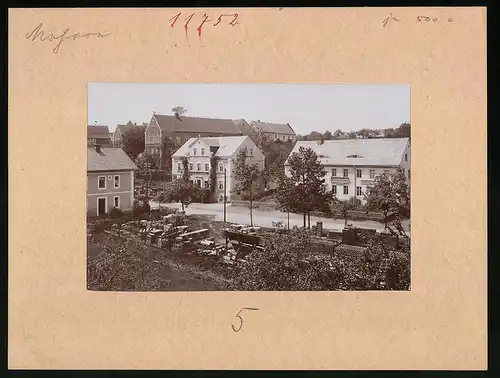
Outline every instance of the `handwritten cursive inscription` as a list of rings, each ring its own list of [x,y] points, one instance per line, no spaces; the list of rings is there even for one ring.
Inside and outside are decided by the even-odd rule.
[[[103,34],[99,32],[85,33],[76,33],[70,34],[70,28],[65,29],[60,35],[57,35],[52,32],[46,35],[42,29],[43,23],[41,23],[30,32],[26,34],[25,38],[33,42],[37,41],[44,42],[48,41],[50,43],[56,41],[58,42],[52,51],[55,55],[59,52],[62,42],[69,40],[75,40],[83,38],[89,39],[91,37],[95,37],[99,39],[104,38],[110,35],[112,33]]]
[[[384,28],[385,27],[391,22],[394,21],[398,22],[401,21],[402,18],[398,18],[393,16],[391,12],[382,22]]]
[[[437,23],[440,19],[437,17],[421,16],[417,16],[414,21],[418,24],[433,23]],[[399,23],[403,18],[404,17],[396,17],[391,14],[393,13],[390,13],[382,22],[382,24],[384,28],[390,24],[394,21]],[[452,24],[453,20],[453,19],[448,17],[447,22]]]

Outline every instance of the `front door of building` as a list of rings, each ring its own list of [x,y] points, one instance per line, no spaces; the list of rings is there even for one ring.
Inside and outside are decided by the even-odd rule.
[[[106,198],[99,198],[98,201],[98,215],[105,214],[106,212]]]

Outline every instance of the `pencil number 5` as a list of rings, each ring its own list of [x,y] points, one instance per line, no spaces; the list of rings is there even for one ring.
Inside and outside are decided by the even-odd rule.
[[[239,320],[239,326],[236,327],[234,324],[231,324],[231,326],[234,332],[238,332],[242,329],[243,323],[243,318],[239,315],[241,314],[243,310],[251,310],[255,311],[259,309],[256,308],[242,308],[236,315],[236,316]]]

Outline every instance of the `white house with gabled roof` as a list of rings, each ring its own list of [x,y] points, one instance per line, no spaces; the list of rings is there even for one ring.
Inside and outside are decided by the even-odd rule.
[[[223,199],[224,191],[224,171],[226,171],[226,192],[227,200],[230,201],[231,197],[235,197],[234,188],[236,183],[236,179],[234,175],[234,165],[238,152],[242,149],[247,149],[247,164],[257,164],[260,171],[264,170],[264,155],[249,136],[228,136],[226,137],[205,137],[191,138],[172,155],[172,178],[175,179],[181,177],[183,173],[183,158],[187,158],[189,166],[190,177],[194,184],[201,188],[210,188],[210,180],[211,157],[215,156],[217,161],[216,174],[216,191],[219,201]],[[258,189],[261,183],[256,181],[255,187]]]
[[[290,177],[290,170],[289,159],[292,154],[298,152],[301,147],[310,148],[316,153],[326,173],[325,182],[328,191],[332,191],[339,200],[346,200],[352,197],[358,198],[365,203],[364,194],[368,186],[373,185],[375,176],[387,173],[391,173],[401,169],[406,178],[406,182],[410,187],[411,177],[411,161],[410,142],[409,138],[378,138],[372,139],[327,140],[323,141],[298,141],[284,164],[285,174]]]

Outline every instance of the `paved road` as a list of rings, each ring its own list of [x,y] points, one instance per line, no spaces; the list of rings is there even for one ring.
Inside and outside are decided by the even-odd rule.
[[[287,213],[276,211],[266,211],[258,209],[253,209],[253,223],[255,226],[272,227],[272,222],[281,220],[286,228],[287,222]],[[197,214],[208,215],[213,215],[217,221],[223,221],[223,204],[216,203],[208,204],[194,203],[189,205],[186,211],[187,215]],[[228,204],[226,210],[226,221],[231,223],[244,224],[250,224],[250,217],[248,208],[237,206],[232,206]],[[311,216],[311,225],[315,225],[317,221],[323,222],[323,229],[342,230],[344,226],[344,219],[335,219]],[[362,221],[348,220],[348,223],[361,227],[383,230],[384,228],[383,224],[379,222],[366,220]],[[303,216],[299,214],[290,214],[290,227],[297,226],[303,226]],[[162,207],[168,207],[178,209],[182,208],[179,202],[178,203],[162,204]],[[403,226],[410,237],[409,226],[409,221],[405,219]],[[151,208],[158,208],[158,202],[150,201]]]

